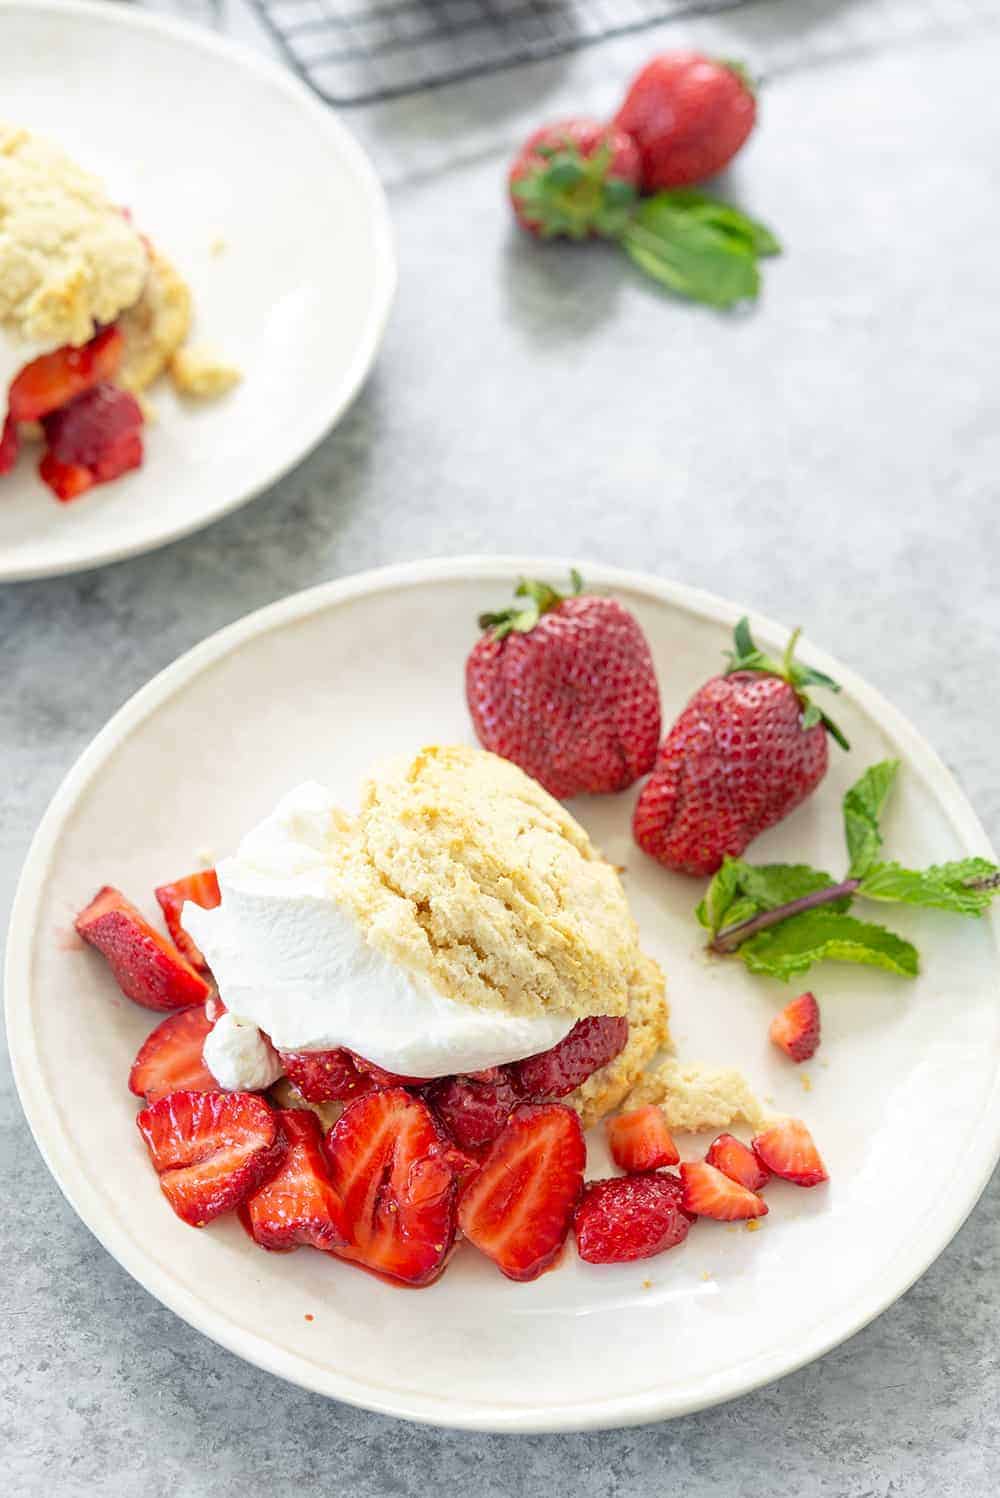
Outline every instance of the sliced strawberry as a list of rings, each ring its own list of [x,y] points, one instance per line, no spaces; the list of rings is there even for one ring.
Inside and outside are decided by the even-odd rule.
[[[682,1163],[680,1171],[683,1188],[683,1204],[686,1211],[696,1216],[702,1216],[724,1221],[751,1219],[768,1214],[768,1207],[762,1199],[706,1161]]]
[[[564,1244],[583,1185],[586,1149],[578,1116],[564,1105],[523,1105],[514,1112],[485,1157],[481,1168],[464,1190],[459,1203],[459,1224],[465,1236],[495,1263],[508,1278],[523,1281],[534,1279],[553,1263]]]
[[[213,1025],[204,1005],[196,1005],[170,1015],[157,1026],[145,1040],[134,1061],[128,1083],[130,1091],[150,1103],[177,1091],[202,1092],[220,1091],[219,1084],[203,1061],[203,1044]]]
[[[213,1025],[227,1010],[226,1006],[217,992],[213,990],[209,994],[205,1001],[205,1012],[208,1019]]]
[[[797,1064],[813,1057],[820,1043],[820,1009],[812,992],[805,992],[794,999],[773,1019],[769,1029],[769,1038]]]
[[[45,452],[39,464],[39,476],[61,502],[67,503],[72,501],[95,486],[97,481],[92,470],[81,464],[62,462],[50,452]]]
[[[680,1155],[669,1131],[661,1108],[653,1103],[610,1118],[605,1126],[612,1158],[620,1168],[631,1173],[651,1171],[679,1163]]]
[[[32,361],[22,369],[11,384],[9,394],[9,412],[16,421],[37,421],[73,400],[99,382],[112,379],[121,362],[124,345],[121,333],[113,326],[104,329],[82,347],[65,346]]]
[[[429,1086],[424,1094],[427,1102],[458,1146],[464,1150],[476,1150],[496,1140],[514,1108],[523,1100],[512,1079],[509,1067],[497,1067],[480,1074],[445,1078]]]
[[[198,1227],[238,1205],[279,1167],[286,1146],[275,1115],[266,1103],[254,1094],[180,1091],[163,1097],[139,1113],[136,1121],[159,1177],[161,1188],[176,1214],[189,1224]]]
[[[209,968],[199,948],[182,924],[181,915],[184,903],[188,901],[205,909],[215,909],[222,901],[217,877],[214,867],[197,872],[157,888],[154,894],[163,911],[167,926],[176,945],[191,964],[203,972],[208,972]]]
[[[828,1180],[828,1174],[808,1128],[801,1120],[786,1118],[778,1121],[752,1140],[753,1151],[762,1164],[776,1176],[804,1187],[812,1187]]]
[[[61,500],[70,500],[90,486],[111,481],[141,464],[143,455],[141,430],[143,423],[142,412],[134,396],[106,382],[96,385],[44,418],[43,423],[48,449],[40,465],[39,473]]]
[[[770,1172],[761,1164],[753,1150],[729,1133],[722,1133],[713,1142],[706,1156],[706,1161],[727,1176],[752,1192],[758,1192],[770,1178]]]
[[[156,1010],[171,1010],[204,1003],[210,987],[166,937],[160,935],[119,890],[105,885],[77,918],[74,928],[84,940],[98,949],[107,960],[123,993],[139,1005]]]
[[[415,1286],[430,1284],[442,1272],[454,1241],[456,1192],[462,1163],[454,1149],[446,1143],[426,1105],[400,1087],[371,1093],[350,1104],[326,1137],[326,1149],[332,1183],[344,1205],[350,1236],[349,1244],[337,1249],[338,1255],[379,1273]]]
[[[524,1096],[537,1100],[563,1097],[583,1083],[592,1073],[612,1060],[624,1049],[628,1038],[628,1022],[625,1017],[588,1017],[577,1022],[564,1040],[547,1051],[521,1061],[512,1068],[514,1081]]]
[[[382,1090],[395,1087],[417,1088],[426,1085],[431,1079],[390,1072],[352,1051],[345,1052],[352,1060],[356,1068],[367,1075],[377,1089]]]
[[[19,451],[19,436],[16,422],[8,412],[0,430],[0,476],[4,475],[13,469],[16,463]]]
[[[344,1245],[350,1238],[344,1206],[330,1181],[328,1164],[323,1150],[321,1126],[315,1114],[303,1109],[278,1110],[276,1117],[287,1142],[287,1151],[276,1173],[244,1202],[240,1209],[241,1220],[252,1238],[265,1248],[277,1251],[308,1245],[321,1249],[331,1249]]]
[[[287,1076],[303,1097],[310,1102],[342,1101],[355,1099],[375,1090],[375,1084],[369,1075],[359,1070],[350,1052],[341,1048],[335,1050],[306,1052],[278,1051]]]
[[[686,1238],[693,1219],[683,1206],[681,1181],[672,1174],[647,1173],[588,1182],[574,1217],[574,1226],[579,1254],[586,1261],[592,1263],[627,1262],[652,1256],[678,1245]]]

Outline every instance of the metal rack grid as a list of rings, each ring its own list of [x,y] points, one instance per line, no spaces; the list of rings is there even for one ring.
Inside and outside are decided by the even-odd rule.
[[[325,101],[342,107],[379,102],[564,53],[678,17],[727,11],[752,0],[251,0],[293,67]]]

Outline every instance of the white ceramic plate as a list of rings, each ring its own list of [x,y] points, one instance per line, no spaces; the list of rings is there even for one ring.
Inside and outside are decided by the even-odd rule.
[[[177,400],[165,379],[148,392],[160,419],[147,430],[143,469],[61,506],[36,476],[36,453],[24,453],[16,472],[0,481],[0,581],[82,569],[142,552],[198,529],[274,483],[318,442],[348,405],[372,366],[396,285],[392,233],[384,197],[369,161],[353,137],[291,74],[196,27],[144,14],[130,6],[34,0],[0,0],[0,116],[48,135],[97,173],[189,281],[195,298],[195,339],[207,341],[244,370],[244,383],[224,399],[199,406]]]
[[[27,860],[12,918],[6,990],[10,1044],[22,1102],[47,1163],[71,1203],[110,1252],[152,1293],[191,1324],[248,1360],[311,1389],[386,1413],[445,1425],[520,1431],[619,1425],[684,1413],[739,1394],[795,1368],[849,1336],[904,1291],[946,1245],[983,1189],[1000,1147],[997,921],[891,909],[891,924],[917,940],[926,962],[919,981],[830,965],[812,977],[825,1017],[822,1049],[807,1069],[794,1068],[767,1041],[767,1023],[789,990],[707,957],[691,912],[702,884],[661,870],[630,843],[631,794],[585,801],[574,807],[624,874],[645,943],[667,969],[676,1043],[686,1058],[741,1065],[762,1093],[810,1122],[832,1174],[831,1186],[807,1192],[773,1182],[761,1231],[700,1222],[682,1247],[652,1261],[619,1267],[584,1266],[570,1250],[562,1267],[526,1287],[506,1281],[472,1249],[461,1249],[438,1285],[406,1293],[308,1251],[271,1257],[253,1246],[233,1219],[195,1233],[166,1208],[137,1133],[125,1077],[152,1018],[120,997],[102,962],[72,937],[72,917],[102,882],[113,882],[154,913],[153,886],[194,866],[198,849],[222,853],[293,784],[310,776],[329,782],[350,806],[369,761],[384,752],[470,736],[463,698],[463,663],[481,607],[503,603],[515,574],[566,575],[567,564],[506,558],[422,563],[361,575],[289,598],[215,635],[158,676],[115,716],[77,763],[49,808]],[[850,756],[832,751],[829,777],[817,795],[753,849],[759,858],[806,857],[835,871],[843,862],[839,796],[866,764],[897,753],[905,766],[887,828],[893,855],[917,862],[991,852],[974,812],[932,749],[872,688],[817,650],[803,654],[845,685],[836,713],[854,746]],[[612,588],[636,612],[653,646],[668,721],[700,681],[717,672],[738,608],[682,586],[581,564],[589,581]],[[761,641],[784,643],[780,627],[754,619]],[[606,1171],[602,1142],[593,1135],[590,1173]],[[692,1159],[709,1141],[685,1138]]]

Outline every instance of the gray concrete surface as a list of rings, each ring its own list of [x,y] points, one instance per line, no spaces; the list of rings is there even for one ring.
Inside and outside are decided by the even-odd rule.
[[[147,557],[74,578],[9,587],[0,594],[3,670],[0,901],[7,908],[31,833],[64,771],[109,715],[154,672],[209,632],[293,589],[366,567],[430,554],[509,550],[570,552],[685,579],[806,627],[891,696],[941,750],[1000,843],[995,655],[1000,603],[997,241],[1000,236],[1000,32],[949,0],[946,33],[779,74],[766,98],[766,122],[730,187],[782,232],[789,253],[770,267],[760,308],[729,318],[660,298],[604,249],[541,249],[512,234],[499,192],[501,158],[491,156],[393,189],[402,267],[400,298],[376,374],[338,431],[279,488],[199,535]],[[322,1401],[249,1368],[186,1327],[127,1278],[65,1205],[27,1133],[5,1062],[0,1063],[0,1450],[9,1494],[217,1497],[275,1494],[424,1498],[429,1493],[591,1498],[985,1498],[1000,1485],[999,1183],[996,1178],[954,1243],[912,1290],[868,1329],[816,1364],[732,1405],[672,1423],[615,1433],[509,1439],[423,1430]],[[536,78],[539,113],[556,81],[557,67]],[[738,52],[745,20],[734,16],[730,51]]]

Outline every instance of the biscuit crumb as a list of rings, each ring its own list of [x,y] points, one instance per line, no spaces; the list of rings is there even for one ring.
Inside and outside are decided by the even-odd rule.
[[[804,1073],[800,1073],[799,1078],[801,1085],[806,1092],[810,1092],[812,1089],[812,1081],[808,1074]]]
[[[701,1275],[701,1279],[706,1282],[711,1281],[713,1277],[712,1273],[708,1270],[704,1270]]]
[[[159,419],[158,408],[150,400],[140,393],[136,398],[141,411],[144,424],[148,426],[156,425]]]
[[[759,1230],[761,1226],[761,1223],[759,1219],[752,1219],[746,1222],[746,1232],[755,1232]]]
[[[213,867],[217,861],[216,856],[213,850],[207,847],[202,847],[197,850],[195,855],[198,862],[205,868]]]
[[[653,1288],[653,1281],[647,1279],[642,1282],[642,1290],[648,1290]]]
[[[658,1065],[634,1088],[628,1099],[629,1108],[657,1102],[662,1108],[668,1127],[676,1132],[698,1132],[726,1127],[739,1120],[757,1128],[764,1120],[764,1111],[742,1074],[734,1069],[682,1062],[670,1057]]]
[[[218,257],[225,253],[228,247],[227,241],[223,235],[219,234],[214,237],[210,243],[209,248],[210,254],[214,257]]]
[[[169,360],[169,374],[179,394],[200,399],[211,399],[226,393],[242,380],[242,373],[237,367],[223,360],[203,345],[193,345],[179,348]]]

